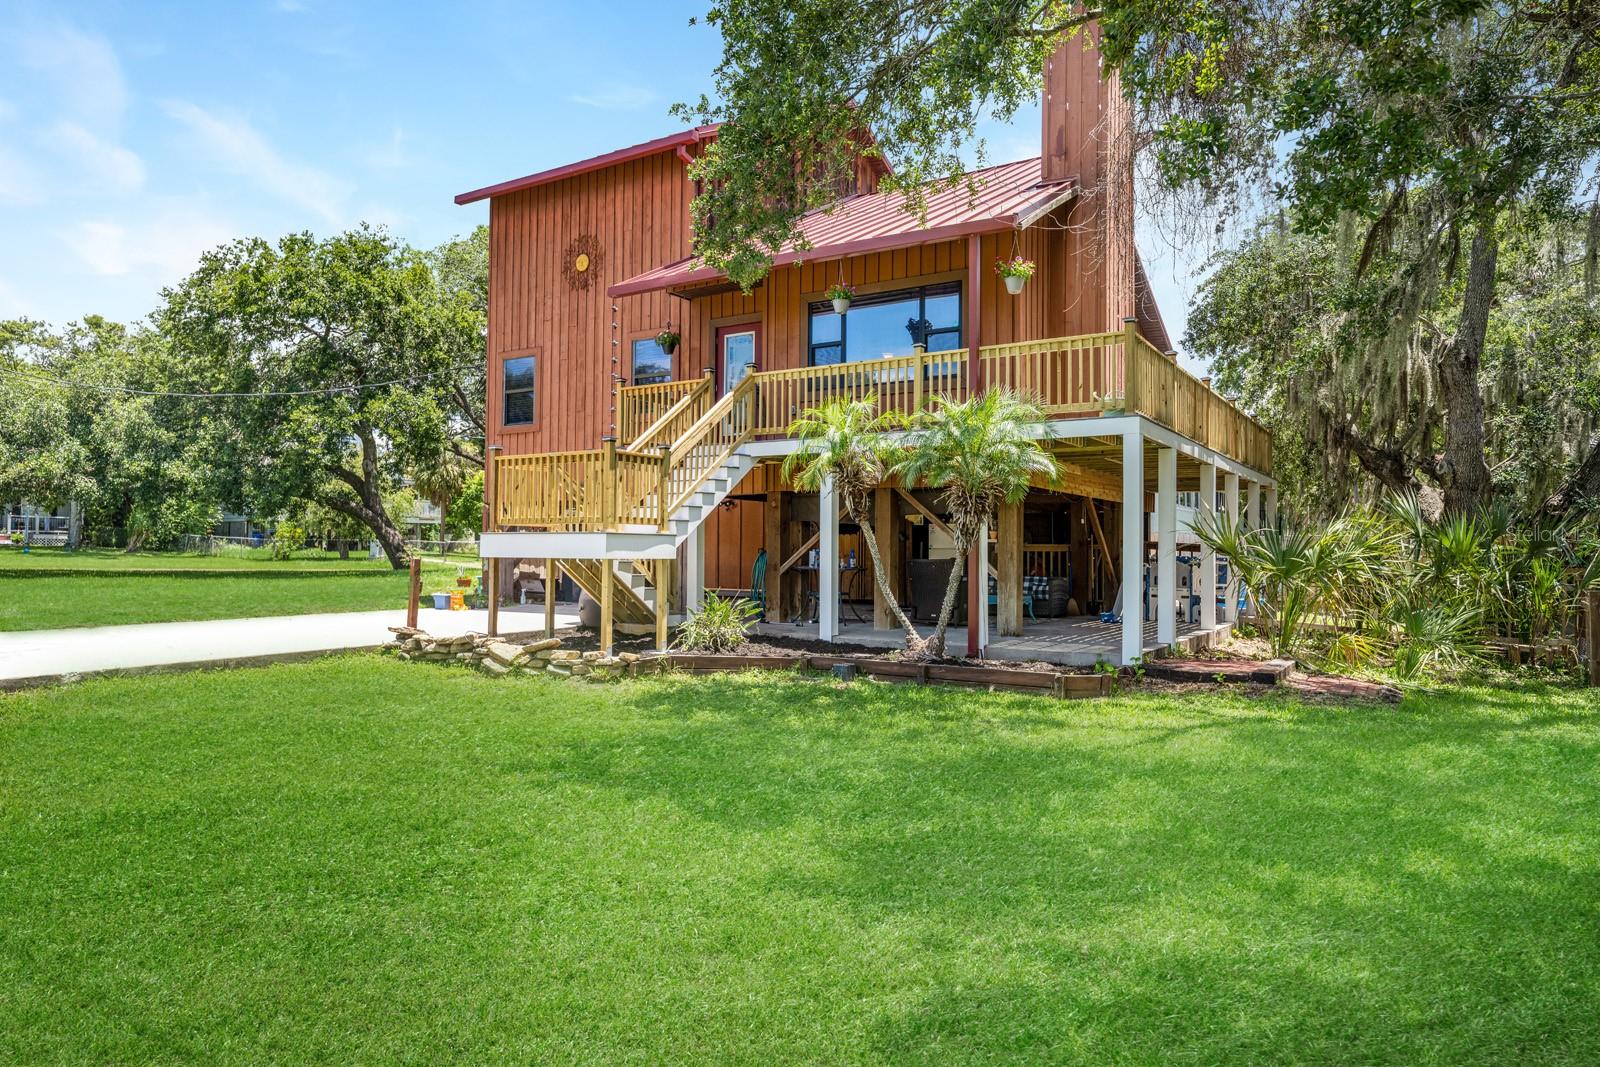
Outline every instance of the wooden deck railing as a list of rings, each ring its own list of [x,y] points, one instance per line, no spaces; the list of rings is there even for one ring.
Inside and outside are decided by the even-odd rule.
[[[837,399],[856,400],[876,396],[880,411],[910,415],[922,409],[929,397],[940,394],[956,400],[964,399],[967,389],[967,352],[952,351],[812,367],[760,372],[753,374],[757,395],[754,435],[786,435],[791,424],[803,411]]]
[[[668,397],[660,385],[624,387],[619,398],[620,439],[625,441],[627,450],[643,451],[671,444],[690,428],[714,402],[714,380],[709,370],[701,377],[674,384],[684,387],[677,390],[673,402],[662,408],[661,403]],[[629,420],[636,421],[644,411],[658,411],[656,417],[642,429],[632,433],[628,432]],[[646,395],[635,395],[637,391]]]
[[[492,517],[499,528],[529,526],[571,530],[643,526],[665,529],[670,518],[744,441],[757,436],[783,436],[799,413],[834,399],[876,397],[881,410],[914,415],[936,394],[960,401],[968,392],[967,352],[953,351],[833,365],[751,373],[719,400],[710,376],[659,385],[623,387],[619,401],[619,427],[624,444],[590,451],[500,457],[497,461]],[[983,347],[979,356],[985,385],[1009,387],[1036,396],[1051,417],[1121,411],[1139,414],[1259,470],[1270,471],[1271,438],[1269,432],[1131,330]]]
[[[1135,333],[1131,345],[1131,358],[1125,362],[1125,392],[1121,408],[1146,416],[1189,438],[1264,472],[1271,470],[1271,436],[1270,432]]]
[[[980,351],[983,383],[988,387],[1003,386],[1039,399],[1047,416],[1105,411],[1122,395],[1122,369],[1126,335],[1119,332],[1059,338],[984,347]]]
[[[617,410],[617,437],[630,448],[643,447],[642,437],[664,416],[697,391],[709,388],[708,377],[624,387],[619,391]]]

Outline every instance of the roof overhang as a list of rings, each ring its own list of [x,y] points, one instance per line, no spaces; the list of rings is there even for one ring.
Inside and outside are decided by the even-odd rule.
[[[714,138],[718,124],[701,126],[587,159],[456,195],[454,201],[458,206],[546,184],[662,152],[682,148]]]
[[[933,243],[975,235],[1026,229],[1046,218],[1078,193],[1075,179],[1041,187],[1039,195],[1008,213],[922,229],[916,228],[807,248],[781,251],[772,257],[772,268],[808,262],[819,262]],[[610,286],[605,292],[612,298],[664,290],[688,298],[724,292],[737,287],[724,273],[712,267],[696,266],[698,259],[691,256]]]

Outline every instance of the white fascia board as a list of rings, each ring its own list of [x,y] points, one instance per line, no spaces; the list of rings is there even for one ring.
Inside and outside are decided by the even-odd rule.
[[[625,560],[677,558],[677,540],[672,534],[652,533],[598,532],[495,532],[482,534],[479,543],[479,558],[545,558]]]
[[[1069,439],[1086,437],[1117,436],[1132,432],[1203,462],[1215,464],[1219,470],[1235,474],[1246,480],[1266,485],[1276,485],[1275,479],[1139,415],[1113,415],[1090,418],[1058,420],[1037,424],[1033,436],[1042,439]]]
[[[1114,437],[1133,432],[1200,461],[1214,464],[1222,471],[1235,474],[1245,480],[1268,486],[1277,485],[1274,478],[1139,415],[1106,415],[1102,416],[1051,420],[1034,424],[1032,434],[1036,439],[1065,440],[1089,437]],[[768,439],[744,443],[740,450],[756,459],[781,458],[797,450],[800,443],[795,439]],[[908,444],[915,444],[916,431],[900,431],[891,435]]]

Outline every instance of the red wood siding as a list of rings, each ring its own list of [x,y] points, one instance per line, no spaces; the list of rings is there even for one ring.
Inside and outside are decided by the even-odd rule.
[[[488,406],[489,439],[510,454],[595,448],[614,423],[611,373],[631,373],[626,341],[631,335],[659,329],[669,314],[678,326],[685,305],[661,292],[612,300],[605,295],[606,285],[688,254],[691,187],[681,161],[669,150],[607,169],[491,199]],[[540,355],[535,424],[530,427],[502,426],[501,363],[507,356],[525,353]],[[572,289],[563,274],[567,248],[583,234],[594,237],[601,258],[587,290]],[[691,327],[680,327],[684,350],[702,347]]]

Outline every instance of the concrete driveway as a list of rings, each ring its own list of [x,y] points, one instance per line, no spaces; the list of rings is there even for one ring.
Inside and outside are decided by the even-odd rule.
[[[404,609],[188,622],[175,622],[0,633],[0,689],[46,684],[72,676],[153,669],[235,666],[297,658],[333,651],[376,648],[393,638],[388,627],[405,625]],[[487,631],[487,611],[454,611],[420,610],[418,627],[432,634],[448,636]],[[544,618],[542,605],[535,607],[503,607],[500,613],[501,634],[542,633]],[[556,615],[557,628],[577,625],[576,606],[565,605]]]

